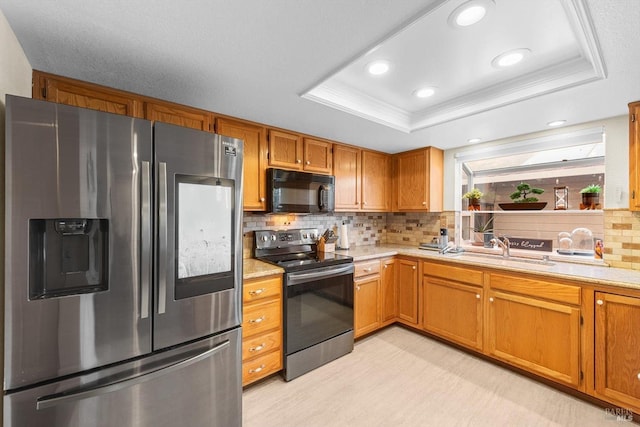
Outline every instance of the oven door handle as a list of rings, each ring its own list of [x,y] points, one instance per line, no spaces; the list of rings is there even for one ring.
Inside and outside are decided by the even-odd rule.
[[[286,282],[288,286],[296,285],[302,283],[309,282],[328,277],[333,277],[350,274],[354,273],[354,267],[352,263],[342,265],[334,266],[318,269],[308,272],[298,272],[288,273]]]

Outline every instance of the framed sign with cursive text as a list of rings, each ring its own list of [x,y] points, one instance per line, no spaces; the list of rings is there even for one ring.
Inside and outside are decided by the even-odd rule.
[[[548,252],[552,252],[552,246],[553,240],[539,239],[528,238],[512,237],[508,237],[511,249],[520,249],[537,251]]]

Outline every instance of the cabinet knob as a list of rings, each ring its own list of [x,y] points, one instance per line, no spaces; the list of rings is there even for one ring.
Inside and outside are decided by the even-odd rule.
[[[490,302],[494,302],[494,298],[492,297],[490,297],[489,300]]]
[[[424,206],[428,205],[427,204],[426,200],[425,202],[422,202],[423,207]]]
[[[260,201],[261,202],[265,202],[265,198],[264,197],[260,198],[259,202]]]
[[[640,380],[640,374],[639,372],[637,376],[638,380]]]
[[[249,294],[252,296],[257,296],[266,291],[266,288],[260,288],[260,289],[249,291]]]
[[[303,162],[299,159],[297,159],[296,162],[297,163],[299,164]]]
[[[605,302],[601,299],[599,299],[595,302],[599,305],[603,305],[604,303]]]
[[[388,265],[385,264],[384,267],[386,270],[388,267]]]
[[[476,298],[479,299],[480,299],[480,294],[476,294]]]
[[[363,201],[363,205],[366,205],[368,203],[364,202]]]
[[[306,164],[309,165],[312,163],[310,161],[306,161]]]
[[[248,350],[251,352],[257,352],[263,350],[265,346],[265,343],[263,343],[259,345],[251,348]]]
[[[412,269],[415,270],[416,270],[416,266],[412,266]]]
[[[360,286],[358,286],[360,285],[356,286],[356,290],[359,291],[360,290]]]
[[[265,320],[265,316],[262,316],[256,319],[253,319],[249,320],[249,323],[255,324],[263,322]]]

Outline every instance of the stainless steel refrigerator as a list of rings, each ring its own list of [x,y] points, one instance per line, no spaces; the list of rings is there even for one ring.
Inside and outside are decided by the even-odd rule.
[[[6,154],[4,427],[201,426],[241,426],[242,141],[235,139],[161,123],[8,95],[6,101]]]

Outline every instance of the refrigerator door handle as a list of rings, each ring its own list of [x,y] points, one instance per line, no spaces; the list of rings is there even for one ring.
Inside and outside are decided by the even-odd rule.
[[[224,350],[230,346],[230,341],[226,340],[212,348],[192,357],[180,361],[166,367],[161,368],[142,375],[127,379],[110,383],[99,387],[91,387],[73,392],[69,394],[63,393],[41,397],[36,400],[36,409],[41,410],[53,407],[62,404],[73,402],[92,397],[98,396],[117,391],[152,380],[159,377],[181,369],[205,359],[211,356],[215,353]]]
[[[158,183],[158,203],[159,207],[158,226],[158,232],[159,236],[158,243],[159,247],[158,264],[158,314],[164,314],[166,310],[167,276],[166,272],[167,266],[168,236],[167,225],[167,212],[168,208],[167,203],[167,167],[166,162],[160,162],[158,166],[158,172],[159,176]]]
[[[140,282],[140,315],[143,319],[149,317],[150,294],[151,268],[151,193],[150,161],[141,161],[141,168],[141,233],[142,237],[141,242],[141,259]]]

